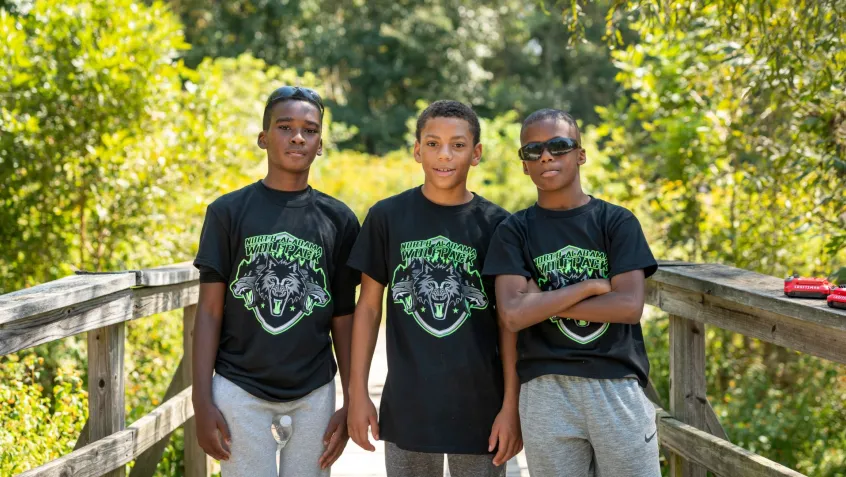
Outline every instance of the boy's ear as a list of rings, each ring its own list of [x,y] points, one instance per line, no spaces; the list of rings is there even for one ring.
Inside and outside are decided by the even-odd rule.
[[[525,175],[529,175],[529,173],[526,162],[525,161],[521,161],[522,165],[523,172]]]
[[[581,148],[579,151],[579,158],[577,164],[580,166],[585,164],[586,162],[586,153],[585,149]]]
[[[480,163],[483,149],[482,143],[480,142],[474,146],[474,154],[471,163],[472,166],[476,166]]]
[[[420,151],[420,142],[416,140],[414,146],[413,150],[413,154],[415,159],[417,163],[422,163],[422,159]]]
[[[266,149],[267,145],[266,144],[266,131],[261,131],[258,136],[257,139],[257,145],[262,149]]]
[[[322,155],[323,150],[323,146],[322,137],[319,141],[319,143],[317,151],[317,155],[320,156]]]

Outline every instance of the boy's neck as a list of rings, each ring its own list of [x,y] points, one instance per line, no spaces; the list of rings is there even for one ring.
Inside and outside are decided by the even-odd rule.
[[[470,202],[473,198],[473,194],[466,188],[466,182],[451,189],[438,189],[429,184],[424,182],[422,189],[422,193],[429,201],[439,205],[449,206],[460,205]]]
[[[268,173],[262,182],[266,186],[271,189],[283,191],[288,191],[292,192],[304,190],[308,187],[308,171],[301,173],[293,173],[274,171],[268,171]]]
[[[587,204],[590,200],[590,196],[584,193],[579,183],[575,182],[572,187],[555,191],[546,191],[538,190],[538,196],[537,205],[545,209],[550,210],[562,211],[573,209]]]

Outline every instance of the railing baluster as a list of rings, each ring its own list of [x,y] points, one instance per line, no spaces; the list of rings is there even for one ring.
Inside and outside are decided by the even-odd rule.
[[[209,459],[203,450],[199,447],[197,439],[195,419],[193,417],[184,423],[184,447],[185,477],[208,477],[209,473]],[[192,383],[192,375],[193,339],[194,325],[197,305],[191,305],[183,308],[183,364],[182,369],[184,383]]]
[[[125,425],[125,416],[124,399],[125,393],[123,368],[125,343],[125,323],[119,323],[90,331],[87,333],[88,355],[89,419],[88,424],[89,442],[93,442],[124,429]],[[125,477],[125,466],[102,475],[109,477]]]
[[[707,405],[705,373],[705,328],[704,324],[670,314],[670,373],[671,381],[670,404],[671,412],[676,419],[707,432],[705,409]],[[674,455],[671,461],[671,477],[706,477],[706,469],[686,461],[678,455]]]

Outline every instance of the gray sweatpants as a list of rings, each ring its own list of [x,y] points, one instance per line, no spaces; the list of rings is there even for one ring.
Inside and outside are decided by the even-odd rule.
[[[212,386],[213,401],[223,415],[231,434],[231,453],[229,461],[221,461],[221,477],[277,477],[276,452],[277,444],[271,433],[270,427],[273,417],[279,414],[288,414],[292,419],[292,434],[281,454],[280,475],[286,477],[329,477],[329,469],[321,470],[318,461],[324,451],[323,437],[329,421],[335,410],[335,385],[334,380],[298,400],[287,402],[270,402],[255,397],[220,375],[214,375]]]
[[[660,477],[657,431],[653,406],[635,379],[594,379],[557,375],[544,375],[521,385],[519,408],[524,443],[529,471],[532,476],[560,477]]]
[[[444,454],[438,453],[428,453],[403,450],[391,442],[385,441],[385,457],[387,477],[444,477]],[[446,454],[449,474],[450,477],[506,477],[506,464],[497,467],[493,465],[493,454]]]

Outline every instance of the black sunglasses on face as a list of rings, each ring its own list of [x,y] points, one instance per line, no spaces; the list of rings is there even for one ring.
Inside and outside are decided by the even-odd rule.
[[[266,104],[266,109],[271,107],[278,101],[290,99],[301,99],[311,103],[318,107],[318,108],[322,117],[324,110],[324,106],[321,98],[318,93],[311,89],[303,87],[287,86],[283,86],[273,91],[269,97]]]
[[[564,137],[556,137],[544,142],[535,142],[529,143],[523,146],[518,150],[518,154],[521,160],[526,161],[537,161],[541,159],[544,150],[548,150],[552,156],[558,156],[563,155],[580,148],[579,142],[575,139]]]

